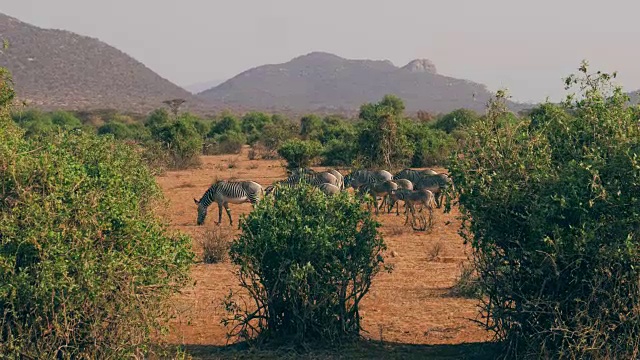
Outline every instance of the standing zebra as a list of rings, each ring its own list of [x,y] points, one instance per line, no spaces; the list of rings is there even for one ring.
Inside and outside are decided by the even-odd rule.
[[[322,172],[318,172],[312,169],[307,167],[308,168],[299,168],[287,171],[289,175],[288,177],[314,176],[312,175],[318,176],[318,174],[327,173],[331,174],[337,178],[338,182],[337,186],[342,190],[344,187],[344,178],[342,174],[338,171],[334,169],[328,169]]]
[[[430,190],[435,196],[436,204],[439,209],[442,205],[442,201],[444,196],[444,190],[448,188],[452,184],[452,180],[445,174],[441,173],[436,175],[423,177],[421,180],[414,184],[414,189],[418,190],[425,189]]]
[[[359,170],[355,170],[350,173],[344,177],[344,187],[351,186],[354,190],[358,189],[361,185],[387,181],[389,180],[393,180],[393,175],[387,171],[383,170],[371,170],[361,169]]]
[[[414,190],[414,186],[412,182],[406,179],[397,179],[393,181],[398,185],[398,189],[410,190]],[[397,196],[395,196],[395,192],[391,192],[388,196],[389,200],[389,205],[387,213],[388,212],[389,214],[395,204],[396,206],[396,211],[398,216],[399,214],[399,204]],[[405,215],[406,213],[406,206],[405,208]]]
[[[214,202],[218,203],[219,213],[219,218],[216,224],[220,226],[222,214],[222,207],[224,207],[229,218],[230,225],[233,225],[231,213],[227,203],[239,204],[249,202],[254,206],[264,195],[264,188],[259,184],[252,181],[226,181],[222,180],[215,183],[204,193],[200,200],[193,199],[198,206],[197,225],[202,225],[206,217],[208,207]]]
[[[406,179],[410,181],[415,184],[419,182],[423,178],[430,176],[437,175],[438,173],[431,169],[422,170],[418,170],[406,168],[398,172],[395,176],[394,174],[394,179]]]
[[[310,174],[298,176],[292,176],[284,180],[277,181],[272,185],[268,186],[265,190],[265,194],[268,195],[272,193],[275,189],[276,185],[291,187],[299,185],[302,182],[308,183],[310,186],[318,187],[322,184],[327,183],[338,187],[338,181],[335,176],[329,173],[318,173],[316,174]]]
[[[414,216],[415,212],[415,204],[421,202],[422,206],[419,212],[422,212],[425,206],[426,206],[429,211],[429,216],[431,217],[433,212],[433,208],[435,204],[435,198],[434,194],[430,191],[426,189],[418,190],[409,190],[402,189],[395,191],[391,194],[395,199],[404,201],[405,205],[405,226],[408,221],[408,216],[407,209],[409,209]]]
[[[376,215],[379,213],[379,209],[385,204],[385,200],[387,196],[398,189],[398,185],[392,180],[387,180],[387,181],[365,184],[359,187],[358,191],[361,195],[370,194],[372,197],[375,205]],[[377,199],[379,196],[382,197],[382,203],[378,207]]]

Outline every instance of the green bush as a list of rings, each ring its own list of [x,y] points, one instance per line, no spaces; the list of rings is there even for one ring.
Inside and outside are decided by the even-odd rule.
[[[57,359],[84,358],[129,358],[149,351],[150,338],[167,316],[167,300],[186,282],[192,257],[190,240],[184,236],[172,237],[152,213],[153,205],[161,193],[149,171],[138,156],[130,147],[106,138],[74,131],[51,136],[45,141],[24,140],[4,109],[0,113],[0,302],[0,353],[10,358]]]
[[[283,120],[285,121],[271,123],[264,126],[259,140],[260,146],[261,144],[265,151],[262,158],[277,158],[277,151],[286,141],[295,137],[298,132],[298,130],[294,124],[288,120]]]
[[[612,89],[609,74],[590,74],[583,63],[580,77],[572,76],[567,79],[567,85],[579,85],[583,91],[578,98],[571,98],[563,105],[564,110],[548,105],[536,113],[532,121],[516,121],[507,113],[502,94],[492,103],[487,116],[470,127],[470,135],[463,143],[463,157],[453,157],[450,171],[459,192],[460,209],[464,219],[462,233],[474,248],[474,260],[483,294],[483,311],[488,326],[506,346],[506,356],[583,359],[581,358],[634,359],[640,351],[640,239],[637,231],[640,226],[640,160],[637,155],[640,150],[640,130],[631,109],[625,107],[626,97],[619,88]]]
[[[322,145],[316,141],[308,141],[297,139],[292,139],[283,143],[283,144],[278,150],[278,154],[287,161],[289,169],[307,167],[311,165],[314,160],[322,153]]]
[[[443,131],[439,130],[425,128],[421,133],[421,136],[416,139],[415,148],[412,161],[411,166],[416,167],[425,167],[437,165],[445,165],[447,164],[451,154],[456,148],[456,143],[454,138],[450,135]]]
[[[113,121],[99,127],[97,130],[97,134],[100,135],[112,134],[115,139],[120,139],[120,140],[132,138],[132,134],[131,130],[127,125],[120,122]]]
[[[443,116],[437,120],[433,126],[434,128],[450,133],[458,129],[463,129],[470,126],[474,123],[479,120],[478,114],[473,111],[466,109],[457,109]]]
[[[359,155],[365,162],[368,167],[383,167],[389,169],[396,167],[403,167],[411,158],[411,145],[407,140],[406,133],[398,130],[401,125],[402,115],[405,107],[401,99],[393,95],[385,95],[381,101],[377,103],[368,103],[361,106],[359,117],[362,121],[360,125],[360,130],[358,140]]]
[[[203,153],[207,155],[230,154],[239,154],[246,143],[246,137],[241,133],[231,131],[216,136],[212,139],[208,139],[205,141]]]
[[[212,138],[216,135],[223,134],[229,132],[241,133],[242,129],[239,121],[236,117],[229,113],[224,113],[219,121],[213,123],[207,137]]]
[[[200,155],[202,154],[203,144],[202,138],[195,128],[192,123],[187,120],[181,119],[156,128],[154,132],[154,137],[164,145],[171,157],[170,167],[176,169],[181,169],[186,168],[200,164]]]
[[[298,344],[338,343],[356,338],[360,330],[359,304],[370,288],[372,279],[382,268],[385,243],[377,230],[379,226],[354,196],[344,192],[335,197],[328,197],[313,187],[305,185],[298,188],[280,188],[276,200],[271,196],[258,203],[255,209],[241,221],[242,234],[233,241],[230,253],[231,261],[238,266],[241,286],[248,291],[256,308],[240,307],[231,293],[226,308],[235,315],[224,322],[234,325],[229,334],[246,339]]]
[[[338,139],[333,139],[324,145],[324,149],[322,153],[323,160],[322,161],[322,165],[329,166],[351,166],[357,157],[358,151],[357,144],[353,141],[345,141]]]

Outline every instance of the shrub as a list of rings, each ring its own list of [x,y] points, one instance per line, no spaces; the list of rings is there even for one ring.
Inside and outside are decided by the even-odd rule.
[[[0,353],[11,358],[55,359],[82,358],[128,358],[148,351],[152,333],[160,329],[160,322],[167,317],[167,299],[186,283],[191,256],[190,241],[187,237],[170,235],[152,213],[153,203],[162,195],[153,178],[138,156],[130,147],[106,138],[74,131],[52,136],[45,141],[30,141],[22,139],[20,133],[12,129],[7,116],[0,115],[0,310],[2,317],[0,329]]]
[[[236,117],[229,113],[224,113],[219,121],[213,123],[210,131],[207,136],[212,138],[216,135],[222,134],[230,132],[241,133],[242,131],[240,124],[240,122]]]
[[[383,262],[382,252],[387,248],[377,229],[380,225],[372,219],[370,213],[361,208],[360,202],[352,195],[345,193],[329,198],[310,186],[304,185],[299,188],[279,188],[277,202],[271,196],[258,203],[255,209],[241,221],[242,234],[232,243],[230,254],[232,262],[239,267],[239,278],[242,287],[248,291],[256,308],[242,308],[230,297],[227,301],[227,309],[236,315],[231,319],[226,319],[225,324],[235,324],[229,335],[264,341],[303,343],[337,343],[356,338],[360,330],[359,304],[370,288],[372,279],[381,270]]]
[[[414,167],[424,167],[438,165],[446,165],[451,154],[456,148],[456,143],[453,137],[445,132],[440,130],[429,129],[425,129],[422,133],[421,137],[417,139],[411,165]]]
[[[207,155],[230,154],[239,154],[242,150],[243,147],[246,142],[246,137],[241,133],[229,132],[216,136],[212,139],[208,139],[205,141],[203,153]]]
[[[277,151],[284,142],[295,137],[296,133],[298,132],[294,124],[287,120],[286,120],[275,123],[266,124],[263,128],[259,141],[265,150],[262,158],[273,158],[277,157]]]
[[[345,141],[338,139],[333,139],[324,145],[324,150],[322,154],[323,158],[322,165],[329,166],[351,166],[356,158],[358,151],[357,143]]]
[[[404,132],[398,130],[401,117],[405,107],[401,99],[393,95],[385,95],[381,101],[377,103],[368,103],[361,106],[359,117],[362,121],[358,140],[359,150],[359,154],[369,167],[384,167],[389,169],[395,166],[402,167],[409,156],[406,155],[410,150],[410,146],[408,143]]]
[[[314,160],[316,158],[322,153],[322,145],[316,141],[308,141],[296,139],[292,139],[285,142],[278,150],[278,154],[287,161],[288,165],[287,168],[292,169],[306,167],[310,166]]]
[[[478,114],[471,110],[465,109],[457,109],[443,116],[434,123],[433,127],[451,134],[455,129],[462,129],[467,127],[478,121],[479,117]]]
[[[119,122],[113,121],[99,127],[97,130],[97,134],[100,135],[111,134],[117,139],[128,139],[132,137],[132,132],[128,126]]]
[[[309,140],[311,139],[318,140],[322,132],[322,128],[323,122],[321,118],[316,115],[312,114],[311,115],[307,115],[301,118],[300,127],[300,136],[305,140]]]
[[[567,85],[578,84],[583,91],[578,98],[569,98],[564,104],[566,112],[544,111],[549,116],[538,117],[533,127],[531,121],[514,121],[507,113],[502,94],[491,104],[487,116],[471,126],[469,138],[464,142],[463,157],[454,157],[450,171],[456,183],[463,217],[463,236],[473,245],[475,262],[484,299],[483,310],[488,326],[507,347],[505,354],[549,358],[635,358],[640,351],[640,251],[640,241],[637,230],[640,226],[640,160],[636,155],[640,149],[640,131],[630,109],[625,107],[626,97],[620,88],[611,89],[610,74],[590,74],[583,63],[580,77],[572,76],[567,79]]]
[[[170,166],[177,169],[186,168],[200,164],[200,155],[202,154],[203,144],[201,136],[190,122],[183,119],[175,121],[156,129],[154,135],[157,140],[161,142],[171,155],[171,161]]]

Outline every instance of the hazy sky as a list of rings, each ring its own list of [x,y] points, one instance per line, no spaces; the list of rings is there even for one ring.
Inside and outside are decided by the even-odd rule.
[[[516,100],[542,101],[547,96],[557,99],[564,92],[561,79],[575,70],[583,58],[589,60],[593,70],[619,71],[618,82],[628,90],[640,89],[640,29],[637,18],[640,13],[640,1],[634,0],[530,0],[526,2],[518,0],[403,0],[385,1],[369,0],[317,1],[293,0],[237,0],[233,1],[203,0],[0,0],[0,11],[40,27],[65,29],[102,40],[129,54],[166,78],[182,86],[205,81],[229,78],[246,69],[268,63],[280,63],[312,51],[324,51],[348,58],[388,59],[400,67],[415,58],[427,58],[433,61],[441,74],[485,83],[492,91],[505,86]]]

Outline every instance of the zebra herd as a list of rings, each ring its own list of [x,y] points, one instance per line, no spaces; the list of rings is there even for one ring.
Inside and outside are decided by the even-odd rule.
[[[446,174],[429,169],[425,170],[404,169],[394,175],[385,170],[355,170],[344,177],[339,171],[332,169],[318,172],[308,168],[293,170],[286,179],[278,181],[264,188],[255,181],[231,181],[223,180],[215,182],[203,195],[200,200],[194,198],[194,202],[198,206],[197,225],[202,225],[206,217],[208,207],[214,202],[218,203],[219,216],[217,224],[221,223],[223,206],[226,211],[232,226],[233,222],[228,204],[238,204],[250,202],[253,206],[265,196],[276,194],[279,186],[293,187],[303,182],[315,187],[329,197],[351,188],[360,196],[370,195],[377,215],[382,207],[387,204],[387,214],[396,206],[396,214],[399,215],[399,201],[403,201],[406,215],[408,210],[415,214],[415,204],[421,204],[420,212],[426,207],[431,211],[436,207],[441,207],[444,194],[446,189],[453,184],[451,178]],[[379,197],[383,202],[378,204]]]

